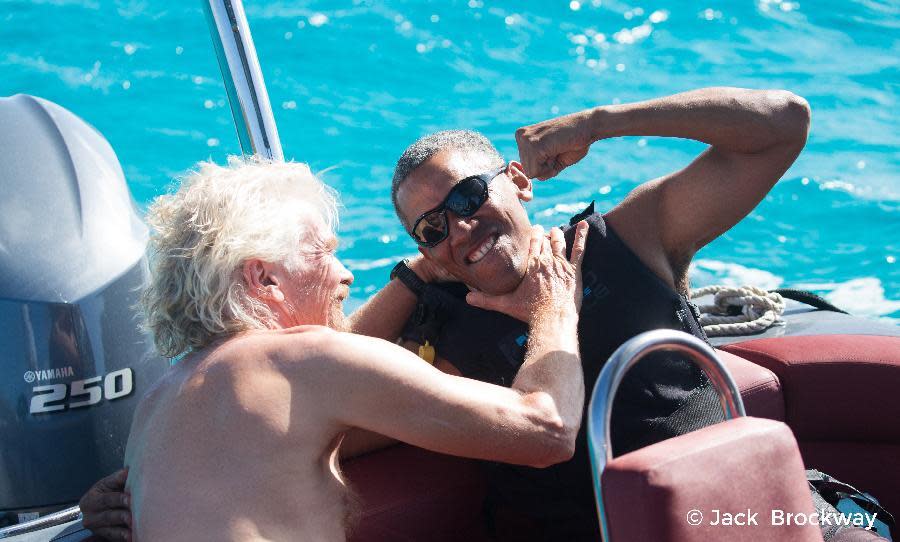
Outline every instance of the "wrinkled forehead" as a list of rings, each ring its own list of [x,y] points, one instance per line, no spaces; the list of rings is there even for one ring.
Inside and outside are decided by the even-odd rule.
[[[297,222],[300,234],[300,241],[302,245],[311,246],[315,246],[330,245],[336,243],[336,236],[334,232],[319,212],[310,205],[302,204],[297,207]]]
[[[437,154],[412,171],[397,190],[397,200],[401,212],[409,224],[422,214],[441,204],[451,188],[463,178],[482,173],[490,168],[497,159],[482,153],[474,153],[448,149]]]

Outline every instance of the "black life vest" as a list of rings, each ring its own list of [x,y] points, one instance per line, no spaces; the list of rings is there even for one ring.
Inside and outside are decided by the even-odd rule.
[[[583,218],[590,225],[583,267],[584,296],[578,328],[587,397],[589,398],[602,366],[615,349],[631,337],[645,331],[662,328],[682,330],[706,340],[693,305],[649,270],[594,210],[593,202],[585,211],[574,217],[564,229],[569,251],[575,234],[572,225]],[[461,283],[427,285],[403,334],[404,339],[433,344],[438,355],[456,366],[464,376],[509,387],[525,357],[528,325],[505,315],[472,307],[464,301],[468,289]],[[614,400],[611,435],[615,456],[723,420],[718,401],[705,375],[689,362],[674,354],[661,353],[646,357],[627,374]],[[545,469],[490,463],[490,503],[511,507],[545,525],[548,539],[599,539],[584,422],[572,460]]]

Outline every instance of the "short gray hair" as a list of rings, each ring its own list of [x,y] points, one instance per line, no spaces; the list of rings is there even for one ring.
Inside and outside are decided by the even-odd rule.
[[[399,187],[415,169],[440,152],[451,149],[468,153],[479,153],[499,162],[503,162],[503,157],[485,136],[475,131],[467,130],[447,130],[434,133],[420,138],[406,149],[399,159],[394,171],[391,190],[391,196],[396,214],[405,227],[409,227],[400,211],[397,198]]]

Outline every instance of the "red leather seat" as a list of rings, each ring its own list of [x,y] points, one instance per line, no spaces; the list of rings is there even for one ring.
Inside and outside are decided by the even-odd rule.
[[[790,430],[784,423],[758,418],[743,417],[731,420],[661,442],[613,459],[607,464],[602,483],[611,541],[671,541],[686,542],[714,540],[788,542],[823,541],[818,524],[784,525],[773,524],[772,509],[811,515],[814,510],[798,448]],[[749,510],[756,524],[724,526],[724,512],[745,513]],[[746,522],[749,517],[736,518]]]
[[[900,337],[860,335],[822,335],[818,336],[794,336],[746,341],[722,347],[728,351],[776,373],[783,388],[785,420],[795,433],[807,467],[816,468],[873,495],[890,511],[900,510],[900,470],[897,466],[900,448]]]
[[[342,466],[351,487],[358,497],[358,520],[351,532],[350,540],[356,542],[415,542],[486,541],[481,513],[486,490],[481,470],[475,461],[435,453],[403,444],[399,444],[384,450],[349,460]]]
[[[778,378],[772,371],[726,351],[717,350],[716,353],[727,368],[738,387],[748,416],[766,418],[785,422],[785,408],[781,385]]]
[[[787,422],[796,433],[806,466],[818,468],[877,496],[888,510],[900,510],[900,470],[894,466],[900,452],[900,400],[900,339],[870,336],[824,336],[751,340],[726,346],[719,354],[739,387],[748,415]],[[351,484],[360,496],[361,520],[351,539],[357,542],[386,540],[477,541],[486,539],[483,529],[482,506],[485,493],[483,477],[475,462],[400,445],[349,461],[344,467]],[[733,450],[732,459],[761,460],[789,449],[784,425],[761,427],[765,420],[737,421],[754,425],[751,437],[730,433],[733,421],[657,444],[616,459],[636,461],[635,454],[650,454],[651,466],[668,458],[651,455],[678,445],[698,454],[683,456],[685,488],[728,488],[737,496],[747,496],[752,491],[744,480],[739,487],[736,479],[724,482],[708,475],[710,468],[722,460],[720,450]],[[773,460],[772,470],[744,469],[744,474],[756,472],[750,483],[785,482],[778,470],[789,467]],[[778,540],[750,526],[734,536],[748,535],[748,540]],[[666,504],[641,517],[641,522],[672,508]],[[761,435],[770,435],[779,445],[770,449]],[[686,527],[686,519],[676,516],[666,519]],[[791,487],[806,491],[805,477]],[[707,432],[726,434],[706,442]],[[761,444],[762,457],[754,458],[755,444]],[[796,443],[789,462],[797,467]],[[656,540],[652,537],[623,538],[626,540]],[[698,539],[724,539],[720,534]],[[795,480],[798,470],[790,466]]]

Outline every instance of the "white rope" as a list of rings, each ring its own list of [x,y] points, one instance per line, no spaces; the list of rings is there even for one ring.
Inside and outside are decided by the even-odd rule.
[[[733,287],[718,285],[699,288],[691,291],[691,298],[695,299],[707,295],[714,295],[714,304],[699,306],[700,315],[699,322],[709,337],[742,335],[760,332],[773,325],[783,323],[782,316],[785,306],[784,300],[780,294],[752,286]],[[741,314],[729,317],[729,307],[741,307]]]

